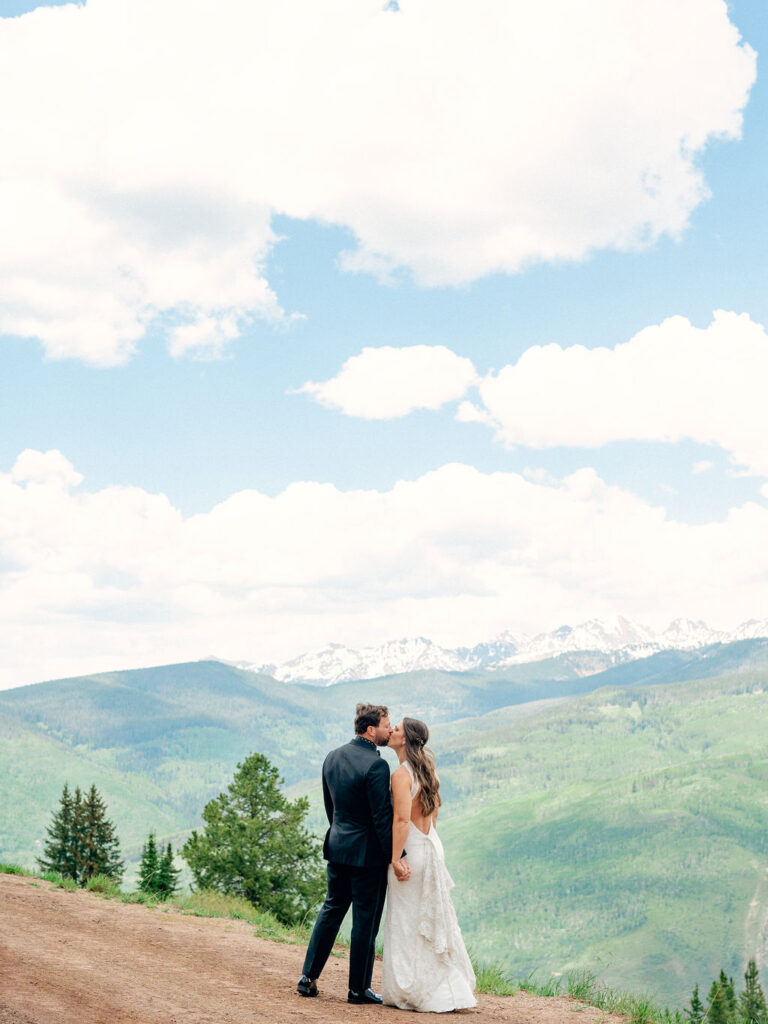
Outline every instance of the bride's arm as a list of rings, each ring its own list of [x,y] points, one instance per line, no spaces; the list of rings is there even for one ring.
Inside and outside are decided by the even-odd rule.
[[[399,878],[403,870],[401,862],[408,835],[410,824],[411,802],[410,792],[411,788],[410,777],[404,768],[398,768],[392,777],[392,788],[394,811],[392,835],[392,864],[396,874]]]

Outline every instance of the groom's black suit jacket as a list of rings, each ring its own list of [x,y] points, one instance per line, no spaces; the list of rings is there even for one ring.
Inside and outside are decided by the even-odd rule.
[[[390,772],[386,761],[380,757],[378,749],[368,740],[358,736],[329,753],[324,762],[322,774],[324,800],[330,827],[325,838],[323,853],[326,860],[354,867],[377,867],[389,864],[392,852],[392,824],[393,816],[390,792]]]

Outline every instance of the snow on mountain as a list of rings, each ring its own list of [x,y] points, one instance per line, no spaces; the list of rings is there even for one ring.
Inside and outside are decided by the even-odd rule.
[[[591,620],[576,626],[564,625],[551,632],[538,634],[519,646],[516,652],[500,664],[509,664],[540,660],[575,651],[597,651],[607,653],[630,648],[640,651],[647,649],[649,654],[659,649],[654,643],[655,639],[652,631],[621,616],[611,622]]]
[[[663,644],[670,649],[692,649],[714,643],[727,642],[734,638],[727,633],[709,628],[703,621],[693,621],[688,619],[680,618],[673,621],[661,635]]]
[[[690,650],[707,645],[768,636],[768,620],[750,620],[729,633],[713,629],[702,622],[681,618],[674,620],[661,634],[620,616],[613,620],[590,620],[575,626],[564,625],[553,631],[532,636],[505,631],[494,640],[478,644],[470,648],[443,648],[422,637],[390,641],[379,646],[356,650],[336,643],[281,664],[245,665],[241,667],[268,674],[282,682],[309,681],[331,684],[344,681],[375,678],[418,670],[468,671],[474,669],[492,669],[583,652],[593,652],[604,655],[613,664],[649,656],[664,650]],[[585,675],[590,672],[585,662]]]
[[[760,620],[751,619],[740,625],[729,637],[731,641],[768,637],[768,619]]]
[[[474,667],[461,649],[449,650],[442,648],[425,638],[413,638],[387,642],[380,646],[354,650],[340,644],[332,643],[319,651],[301,656],[278,666],[271,665],[249,666],[254,670],[267,673],[284,682],[303,680],[333,683],[349,680],[378,677],[423,669],[436,669],[450,671],[461,671]]]

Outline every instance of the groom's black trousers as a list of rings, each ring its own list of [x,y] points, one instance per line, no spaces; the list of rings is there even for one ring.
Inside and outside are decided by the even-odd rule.
[[[349,973],[349,989],[359,993],[370,987],[375,953],[375,940],[379,927],[386,893],[387,879],[387,865],[372,867],[356,867],[329,861],[327,865],[328,890],[325,901],[317,917],[304,961],[303,974],[314,980],[318,978],[328,958],[345,915],[351,905],[353,909],[353,921],[350,946]]]

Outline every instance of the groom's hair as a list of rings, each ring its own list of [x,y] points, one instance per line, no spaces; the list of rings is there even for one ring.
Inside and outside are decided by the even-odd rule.
[[[389,711],[387,707],[382,705],[374,705],[366,703],[359,703],[356,707],[354,726],[355,733],[358,735],[364,734],[369,726],[377,727],[380,723],[381,719],[389,715]]]

